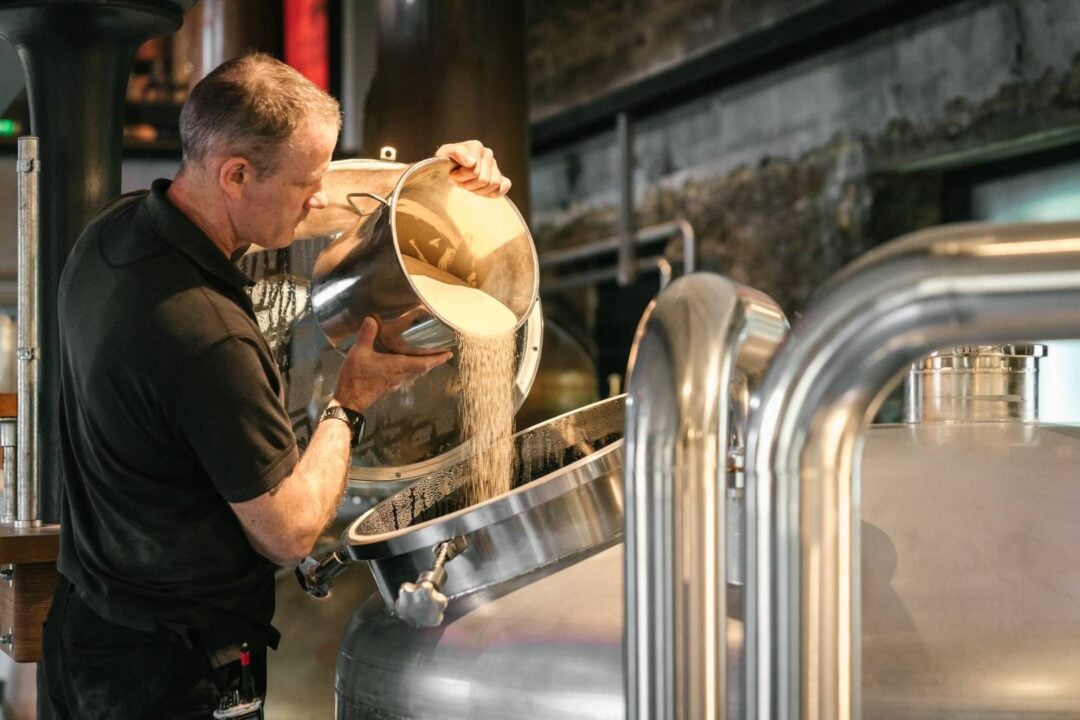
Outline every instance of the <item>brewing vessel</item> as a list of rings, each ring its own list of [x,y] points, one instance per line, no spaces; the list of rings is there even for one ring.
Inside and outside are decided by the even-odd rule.
[[[845,472],[853,476],[846,515],[833,513],[800,532],[832,544],[842,539],[862,564],[842,578],[856,592],[854,607],[833,594],[838,585],[808,586],[783,572],[793,558],[805,581],[830,577],[813,564],[816,557],[837,572],[831,545],[767,545],[770,529],[751,523],[745,587],[736,582],[744,573],[719,574],[726,615],[712,625],[725,639],[726,694],[741,696],[719,704],[730,717],[788,717],[801,701],[827,710],[821,717],[914,718],[1069,718],[1080,705],[1080,550],[1079,503],[1080,428],[1039,424],[1034,379],[1042,348],[1023,344],[968,345],[936,351],[909,370],[905,423],[863,427],[856,442],[853,432],[886,381],[899,367],[881,359],[898,350],[875,339],[889,329],[926,353],[933,338],[1024,335],[1062,336],[1072,306],[1057,301],[1077,293],[1075,226],[961,228],[902,242],[846,273],[837,291],[826,295],[776,351],[748,421],[747,486],[754,489],[749,515],[774,507],[784,523],[814,520],[836,503]],[[527,486],[561,488],[568,475],[604,482],[647,457],[614,442],[543,466],[524,487],[470,509],[441,504],[449,495],[402,495],[384,511],[376,532],[350,532],[343,553],[372,565],[380,591],[356,612],[341,644],[336,679],[339,718],[624,718],[630,690],[624,680],[623,553],[617,531],[556,559],[532,550],[539,536],[590,537],[611,522],[524,500]],[[842,648],[827,633],[842,626],[820,624],[831,606],[776,602],[753,592],[764,570],[779,591],[835,603],[854,622],[846,631],[854,687],[813,685],[822,666],[798,664]],[[767,445],[764,432],[789,433],[806,447],[773,469],[795,474],[783,483],[753,485],[763,462],[787,459],[788,445]],[[762,656],[761,626],[784,629],[784,643],[803,634],[805,654]],[[674,376],[673,388],[691,396],[717,377]],[[803,375],[775,376],[805,365],[828,385],[798,384]],[[520,531],[500,532],[518,508],[534,515]],[[776,398],[805,410],[815,425],[797,424]],[[775,496],[763,505],[763,489],[787,490],[792,480],[803,497]],[[852,464],[828,476],[833,450]],[[762,675],[773,663],[805,673]],[[662,439],[676,437],[677,423],[655,427]],[[859,518],[854,536],[843,538],[846,517]],[[666,370],[676,374],[709,364],[680,363]],[[774,615],[752,617],[764,608],[783,610],[779,626]],[[827,352],[837,356],[835,368],[814,360]],[[865,295],[879,299],[879,307],[854,302]],[[687,617],[676,607],[670,632]],[[679,693],[683,686],[668,683],[662,692]],[[778,704],[759,716],[762,700]]]

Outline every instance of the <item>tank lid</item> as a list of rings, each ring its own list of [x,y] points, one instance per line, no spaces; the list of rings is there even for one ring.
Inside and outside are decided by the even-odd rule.
[[[911,365],[905,387],[904,418],[906,422],[944,422],[1011,421],[1034,422],[1038,420],[1038,361],[1047,354],[1047,346],[1039,344],[963,345],[934,352]]]
[[[959,346],[934,352],[912,364],[912,370],[922,369],[929,370],[953,366],[971,365],[973,360],[982,360],[984,365],[1009,358],[1041,358],[1047,355],[1047,345],[1030,343],[1032,344],[970,345]]]

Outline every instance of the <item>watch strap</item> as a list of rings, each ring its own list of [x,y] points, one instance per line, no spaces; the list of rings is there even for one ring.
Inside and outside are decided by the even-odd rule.
[[[331,418],[340,420],[344,422],[349,426],[351,434],[351,440],[350,445],[355,448],[362,438],[365,426],[365,419],[363,414],[340,405],[333,405],[326,408],[323,412],[320,418],[320,423],[325,420]]]

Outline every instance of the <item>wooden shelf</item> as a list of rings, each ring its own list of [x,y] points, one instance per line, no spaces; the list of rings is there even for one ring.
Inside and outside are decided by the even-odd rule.
[[[33,563],[44,562],[54,563],[58,557],[60,525],[45,525],[35,528],[16,528],[10,525],[0,525],[0,565],[5,564]]]

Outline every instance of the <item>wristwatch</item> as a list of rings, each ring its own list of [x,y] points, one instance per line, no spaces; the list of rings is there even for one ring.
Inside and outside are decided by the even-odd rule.
[[[351,433],[351,447],[356,447],[362,439],[365,427],[365,417],[360,413],[340,405],[332,405],[325,409],[320,418],[320,422],[330,418],[334,418],[343,421],[349,426]]]

